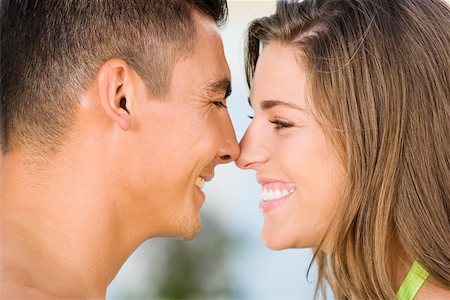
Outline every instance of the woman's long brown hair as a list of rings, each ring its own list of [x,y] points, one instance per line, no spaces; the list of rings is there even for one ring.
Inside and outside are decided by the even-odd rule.
[[[246,48],[246,65],[247,83],[251,86],[259,54],[264,45],[275,41],[297,50],[299,66],[308,73],[308,102],[316,119],[323,127],[347,173],[345,189],[339,199],[339,208],[329,230],[336,237],[331,253],[326,254],[318,247],[314,256],[319,268],[319,280],[316,292],[324,289],[324,281],[329,281],[337,299],[395,299],[393,267],[402,263],[409,264],[415,259],[423,265],[436,283],[450,290],[450,8],[445,2],[437,0],[313,0],[309,1],[279,1],[275,15],[254,20],[249,27]]]

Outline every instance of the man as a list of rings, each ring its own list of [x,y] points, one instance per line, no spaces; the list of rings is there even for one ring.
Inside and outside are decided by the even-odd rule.
[[[230,72],[224,56],[222,42],[216,25],[224,21],[227,11],[225,1],[177,0],[128,1],[104,0],[5,1],[1,3],[1,114],[2,153],[0,185],[1,217],[1,298],[90,298],[105,297],[107,287],[129,255],[146,239],[159,236],[191,239],[200,229],[199,211],[204,201],[203,184],[213,178],[215,165],[233,161],[240,154],[226,106],[226,98],[230,92]]]

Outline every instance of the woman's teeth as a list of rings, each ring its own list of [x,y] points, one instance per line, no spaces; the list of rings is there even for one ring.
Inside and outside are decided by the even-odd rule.
[[[197,177],[195,184],[195,185],[201,189],[203,189],[203,188],[205,184],[205,180],[201,177],[199,177],[201,176]]]
[[[269,201],[278,200],[287,196],[290,194],[292,194],[295,190],[294,188],[286,189],[265,189],[263,188],[261,195],[262,200],[267,201]]]

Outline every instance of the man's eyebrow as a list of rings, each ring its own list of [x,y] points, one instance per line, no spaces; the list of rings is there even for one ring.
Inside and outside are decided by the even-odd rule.
[[[214,96],[220,93],[225,93],[224,98],[226,98],[230,95],[232,91],[231,87],[231,83],[229,79],[221,79],[223,80],[216,81],[211,83],[206,86],[206,91],[209,96]]]
[[[268,110],[274,107],[279,106],[283,106],[294,109],[299,110],[304,112],[306,110],[305,109],[291,102],[289,102],[278,100],[265,100],[261,102],[260,106],[263,111]]]

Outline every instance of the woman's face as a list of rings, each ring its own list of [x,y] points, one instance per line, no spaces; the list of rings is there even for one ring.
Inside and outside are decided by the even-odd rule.
[[[306,73],[300,68],[293,48],[276,43],[270,43],[263,50],[258,60],[252,85],[250,103],[254,111],[253,119],[240,144],[242,153],[237,161],[239,167],[245,169],[254,169],[257,174],[257,179],[262,188],[260,208],[264,216],[262,235],[264,242],[269,248],[276,249],[314,247],[318,246],[328,226],[335,216],[336,205],[339,190],[344,180],[344,170],[339,162],[331,144],[325,136],[321,127],[313,118],[306,106]],[[323,245],[324,250],[329,249],[333,234],[329,234]]]

